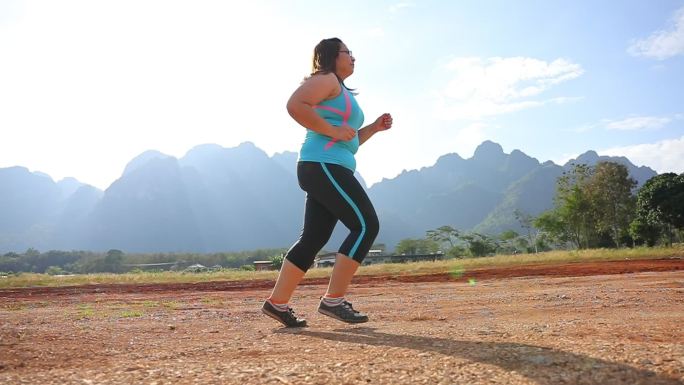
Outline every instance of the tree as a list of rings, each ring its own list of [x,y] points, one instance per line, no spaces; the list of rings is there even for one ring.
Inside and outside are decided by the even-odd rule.
[[[616,247],[621,247],[620,241],[624,234],[629,233],[629,226],[634,216],[635,201],[632,192],[637,183],[634,179],[630,178],[627,168],[623,165],[612,162],[599,162],[595,167],[592,175],[585,187],[596,219],[596,231],[609,233]]]
[[[114,249],[110,249],[107,253],[104,259],[104,265],[103,267],[106,272],[118,273],[122,271],[122,265],[124,253],[120,250]]]
[[[445,225],[433,230],[428,230],[426,233],[427,238],[435,242],[441,246],[446,250],[446,253],[449,257],[456,258],[463,254],[464,249],[459,240],[460,234],[459,230],[447,225]]]
[[[678,175],[674,173],[665,173],[653,177],[646,182],[639,191],[637,195],[637,210],[636,214],[640,221],[654,227],[660,227],[665,229],[668,241],[668,245],[672,243],[674,230],[684,228],[684,174]]]
[[[629,232],[634,244],[645,244],[650,247],[655,245],[662,232],[662,226],[649,224],[645,218],[637,216],[630,224]]]
[[[517,253],[518,249],[518,244],[517,240],[525,238],[520,237],[518,233],[512,230],[508,230],[501,233],[498,237],[500,241],[501,241],[499,245],[500,249],[499,251],[505,253]]]
[[[564,172],[559,178],[557,182],[557,193],[555,198],[556,206],[556,211],[566,233],[566,238],[575,243],[578,248],[588,248],[592,246],[596,238],[595,229],[595,215],[586,186],[588,184],[593,172],[592,168],[584,164],[573,164],[572,169],[568,172]]]
[[[524,230],[526,230],[528,240],[528,244],[535,246],[535,254],[537,251],[536,244],[535,240],[537,235],[536,232],[533,240],[532,232],[534,219],[533,216],[522,211],[517,208],[514,212],[514,216]]]
[[[552,238],[562,242],[571,242],[578,248],[589,248],[603,245],[620,247],[625,241],[629,241],[629,226],[634,216],[634,198],[631,192],[637,183],[629,176],[627,167],[613,162],[599,162],[594,168],[583,164],[573,164],[571,169],[558,177],[554,209],[533,221],[536,227],[544,231]]]
[[[541,214],[533,220],[533,225],[540,231],[544,238],[546,238],[552,242],[558,244],[567,244],[571,239],[571,234],[567,230],[567,226],[563,221],[557,210],[550,210]]]
[[[404,239],[399,242],[394,251],[398,254],[416,255],[417,254],[429,254],[437,252],[439,249],[439,245],[435,241],[427,239]]]
[[[499,238],[503,241],[507,241],[512,240],[518,237],[519,235],[518,233],[512,230],[508,230],[503,232],[499,235]]]
[[[469,233],[460,237],[467,243],[470,254],[474,257],[482,257],[495,252],[497,250],[498,246],[495,240],[485,235],[477,233]]]
[[[433,230],[429,230],[426,232],[427,238],[432,240],[441,244],[446,243],[451,248],[457,245],[460,234],[459,230],[447,225],[445,225]]]

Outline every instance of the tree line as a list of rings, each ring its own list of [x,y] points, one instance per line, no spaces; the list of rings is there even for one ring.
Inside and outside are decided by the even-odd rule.
[[[28,272],[53,274],[72,273],[78,274],[97,273],[120,273],[143,270],[150,271],[160,270],[181,269],[193,264],[199,264],[209,267],[233,268],[238,269],[248,266],[252,267],[255,260],[268,260],[281,255],[287,249],[261,249],[250,251],[210,253],[206,254],[194,253],[126,253],[120,250],[114,249],[102,253],[87,251],[66,251],[52,250],[42,253],[35,249],[30,248],[23,253],[10,252],[0,256],[0,272]]]
[[[684,174],[668,173],[657,175],[646,181],[642,187],[635,191],[636,182],[629,176],[625,166],[611,162],[600,162],[594,168],[581,164],[575,165],[558,179],[555,200],[555,207],[534,219],[534,225],[543,239],[559,247],[572,247],[581,249],[601,247],[618,248],[627,246],[632,247],[641,245],[652,246],[657,244],[670,245],[677,240],[681,242],[684,228]]]
[[[482,234],[475,232],[464,232],[447,225],[427,231],[425,238],[401,240],[395,249],[396,253],[416,254],[442,251],[449,257],[478,257],[495,254],[511,254],[559,249],[616,248],[625,247],[667,245],[684,240],[684,174],[666,173],[652,177],[641,188],[636,189],[637,182],[631,178],[625,166],[614,162],[599,162],[594,167],[583,164],[574,164],[558,178],[553,208],[536,217],[518,210],[513,213],[524,233],[520,234],[512,230],[505,231],[497,236]]]

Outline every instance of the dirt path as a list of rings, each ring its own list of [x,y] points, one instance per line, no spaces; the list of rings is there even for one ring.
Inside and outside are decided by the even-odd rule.
[[[268,293],[272,282],[229,283],[220,282],[192,285],[136,285],[72,288],[0,290],[0,384],[14,384],[340,384],[684,384],[684,260],[666,260],[533,266],[469,271],[457,280],[448,275],[416,277],[359,277],[349,295],[356,308],[369,312],[372,321],[359,327],[340,324],[315,312],[318,299],[325,289],[324,281],[310,281],[299,289],[293,302],[296,311],[308,319],[311,327],[300,330],[283,329],[259,312],[261,301]]]

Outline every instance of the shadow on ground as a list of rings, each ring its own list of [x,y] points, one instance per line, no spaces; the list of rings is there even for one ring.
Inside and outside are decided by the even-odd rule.
[[[580,354],[544,347],[517,343],[457,340],[445,338],[405,335],[380,332],[374,328],[359,327],[348,329],[338,329],[330,332],[307,330],[280,329],[278,333],[291,333],[310,337],[343,342],[376,346],[395,347],[442,354],[497,366],[507,371],[514,371],[542,385],[554,385],[560,382],[578,384],[613,384],[684,385],[682,381],[647,370],[639,369],[626,364],[607,361]]]

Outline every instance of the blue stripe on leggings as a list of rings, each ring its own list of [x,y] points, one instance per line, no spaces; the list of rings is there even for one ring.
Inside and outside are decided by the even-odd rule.
[[[335,180],[329,171],[324,163],[321,163],[322,168],[334,186],[352,208],[356,214],[361,224],[361,231],[360,235],[350,252],[349,257],[353,258],[356,251],[362,240],[364,235],[365,235],[366,225],[360,211],[349,196],[348,196]]]

